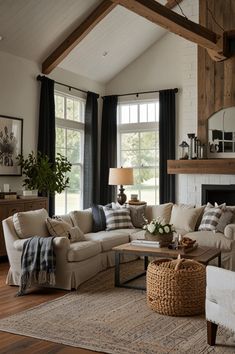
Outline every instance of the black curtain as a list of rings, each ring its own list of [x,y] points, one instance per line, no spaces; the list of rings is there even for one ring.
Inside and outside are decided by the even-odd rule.
[[[85,112],[85,133],[84,156],[84,180],[83,201],[83,205],[84,209],[88,208],[94,204],[98,203],[98,185],[97,181],[98,173],[98,157],[97,153],[98,147],[97,141],[98,137],[98,101],[99,95],[92,92],[88,92],[87,95],[86,105]]]
[[[56,162],[55,161],[55,113],[54,90],[54,81],[48,78],[44,77],[40,77],[41,85],[40,103],[39,116],[38,141],[38,149],[42,154],[46,154],[49,158],[52,163]],[[52,216],[55,211],[55,200],[54,196],[49,196],[49,215]]]
[[[175,175],[167,175],[167,159],[175,159],[175,143],[176,145],[175,132],[176,121],[175,114],[175,96],[176,90],[162,90],[159,94],[160,107],[159,110],[159,150],[160,148],[159,185],[160,190],[159,192],[160,200],[160,204],[168,202],[175,202]]]
[[[117,105],[118,97],[116,95],[103,97],[102,125],[101,132],[101,146],[100,169],[100,204],[104,205],[113,201],[116,200],[115,191],[115,186],[108,186],[109,168],[117,167],[117,159]]]

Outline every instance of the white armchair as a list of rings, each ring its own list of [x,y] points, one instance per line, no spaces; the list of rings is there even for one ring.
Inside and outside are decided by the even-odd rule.
[[[207,340],[209,345],[215,345],[216,335],[218,325],[221,325],[235,332],[235,272],[212,266],[207,266],[207,277],[206,300],[206,308],[207,330]]]

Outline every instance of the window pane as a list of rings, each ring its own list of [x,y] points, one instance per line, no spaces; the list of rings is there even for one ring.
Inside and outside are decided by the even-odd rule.
[[[140,110],[140,122],[147,122],[147,104],[140,104],[139,108]]]
[[[157,183],[158,185],[158,179],[155,178],[155,169],[146,169],[142,168],[144,169],[140,169],[140,172],[141,186],[146,188],[147,187],[154,187]]]
[[[64,156],[66,156],[66,149],[60,148],[56,148],[56,153],[58,153]]]
[[[137,123],[138,121],[138,106],[136,105],[130,105],[130,123]]]
[[[129,105],[124,105],[122,106],[121,107],[121,122],[122,124],[126,124],[129,123]]]
[[[153,132],[141,132],[140,135],[140,148],[143,149],[151,149],[155,148],[156,142],[156,134],[153,130]]]
[[[151,188],[153,189],[141,189],[141,200],[146,201],[148,205],[154,205],[156,204],[155,200],[155,192],[157,192],[157,196],[158,194],[158,188],[157,191],[154,189],[156,188]],[[160,200],[158,199],[156,199],[156,200]]]
[[[139,134],[137,133],[123,133],[125,134],[121,134],[121,149],[124,150],[135,150],[139,149]]]
[[[66,213],[65,206],[65,192],[60,193],[62,194],[56,194],[55,197],[55,214],[57,215],[61,215]]]
[[[74,110],[74,120],[76,121],[80,121],[80,103],[79,101],[75,101],[74,99],[74,108],[73,106]]]
[[[148,166],[155,166],[156,152],[155,150],[141,150],[140,153],[140,160],[141,166],[145,167]]]
[[[156,121],[159,122],[159,102],[160,101],[156,102],[155,106],[156,112]]]
[[[70,120],[73,120],[73,99],[67,98],[66,102],[67,106],[67,110],[66,112],[67,116],[66,118]]]
[[[57,126],[56,131],[56,147],[61,148],[65,148],[65,129],[61,128],[58,128]]]
[[[138,166],[139,164],[138,157],[138,153],[137,155],[136,151],[122,151],[121,154],[121,164],[123,167],[127,167]]]
[[[68,190],[71,191],[69,192],[79,190],[81,186],[80,182],[81,178],[81,167],[76,165],[73,165],[69,174],[68,175],[70,180],[69,182],[69,186]]]
[[[80,161],[80,156],[81,134],[79,131],[73,130],[69,130],[68,128],[67,133],[67,156],[68,160],[72,163],[79,163]]]
[[[78,190],[72,190],[74,191],[68,190],[67,193],[67,213],[71,211],[78,210],[80,209],[81,205],[81,198],[80,191]]]
[[[55,115],[57,118],[61,118],[64,119],[64,97],[57,95],[55,95]]]
[[[148,103],[148,122],[154,122],[155,120],[155,105],[154,103],[150,103],[149,105]]]

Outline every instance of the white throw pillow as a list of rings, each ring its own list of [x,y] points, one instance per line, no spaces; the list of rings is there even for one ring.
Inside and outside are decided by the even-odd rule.
[[[173,225],[175,229],[182,229],[188,232],[191,232],[195,230],[195,227],[202,210],[202,207],[196,208],[190,207],[183,205],[173,205],[172,211],[171,213],[170,224],[174,224]]]
[[[37,210],[23,212],[19,212],[13,215],[13,221],[16,232],[19,237],[19,238],[23,239],[33,237],[31,236],[36,236],[45,237],[49,236],[48,230],[46,224],[46,219],[48,216],[46,209],[41,209]]]
[[[53,219],[49,217],[46,220],[46,224],[49,232],[51,236],[60,237],[67,237],[69,238],[71,242],[75,242],[84,241],[85,239],[83,232],[81,231],[79,227],[71,227],[68,223],[57,217],[56,219]]]

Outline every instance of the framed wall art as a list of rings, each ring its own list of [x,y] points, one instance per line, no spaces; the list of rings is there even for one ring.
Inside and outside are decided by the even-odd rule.
[[[2,115],[0,115],[0,176],[22,176],[22,169],[17,163],[16,157],[20,154],[22,154],[23,127],[23,119]]]

